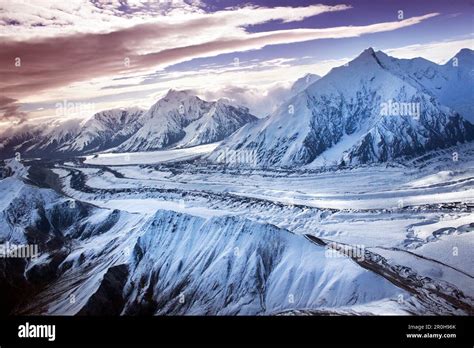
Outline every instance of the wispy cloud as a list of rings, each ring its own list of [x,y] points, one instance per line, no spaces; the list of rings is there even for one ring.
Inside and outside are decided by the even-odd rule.
[[[64,88],[82,88],[85,96],[90,88],[94,94],[107,84],[101,83],[108,79],[126,77],[138,74],[145,75],[168,66],[198,58],[215,56],[220,54],[256,50],[271,45],[286,44],[313,40],[347,38],[395,30],[415,25],[439,14],[431,13],[402,20],[357,26],[343,26],[326,28],[273,30],[262,32],[249,32],[249,26],[275,21],[293,22],[324,13],[346,11],[352,7],[343,4],[334,6],[318,5],[299,7],[279,7],[271,8],[248,6],[206,13],[200,1],[189,2],[177,1],[170,5],[167,1],[153,7],[145,0],[127,1],[90,2],[85,3],[75,0],[67,2],[53,2],[43,5],[24,2],[12,6],[10,2],[1,5],[3,21],[0,25],[0,34],[3,38],[0,43],[0,89],[6,103],[0,110],[5,116],[12,117],[15,112],[24,117],[19,111],[17,102],[26,100],[51,99],[58,93],[65,93]],[[276,68],[287,66],[289,62],[284,60],[269,60],[258,64]]]
[[[2,79],[0,86],[13,96],[22,95],[47,89],[66,85],[73,82],[101,76],[126,74],[153,67],[163,67],[199,57],[207,57],[225,53],[258,49],[270,44],[281,44],[328,38],[344,38],[397,29],[414,25],[437,14],[429,14],[424,16],[415,17],[401,21],[381,23],[364,26],[352,26],[318,29],[304,29],[282,30],[260,33],[241,32],[230,37],[208,38],[203,32],[212,31],[214,36],[216,32],[221,32],[222,18],[218,16],[209,16],[199,19],[195,19],[171,26],[163,23],[144,24],[104,34],[80,34],[43,40],[17,41],[3,41],[0,45],[0,49],[3,53],[0,60]],[[179,38],[190,36],[196,32],[201,32],[199,37],[194,36],[195,44],[189,45]],[[158,51],[148,53],[139,53],[152,46]],[[153,46],[149,42],[157,43],[157,39],[161,47]],[[175,47],[159,49],[172,43]],[[20,65],[16,66],[16,59],[19,59]]]
[[[474,36],[471,35],[471,37],[467,39],[462,39],[437,42],[424,43],[389,49],[385,50],[386,53],[398,58],[405,58],[409,59],[417,57],[422,57],[438,64],[444,63],[449,59],[450,59],[463,48],[467,48],[474,49]]]
[[[21,104],[15,99],[3,96],[0,95],[0,113],[2,113],[2,121],[8,120],[12,120],[16,122],[23,122],[25,119],[27,113],[20,111]]]
[[[204,13],[202,1],[196,0],[191,1],[180,0],[160,1],[140,0],[109,0],[105,1],[99,0],[86,1],[82,0],[48,0],[44,1],[22,0],[5,0],[0,3],[0,36],[11,37],[22,40],[41,37],[54,37],[60,35],[82,33],[93,33],[108,32],[156,20],[157,17],[164,16],[168,18]]]

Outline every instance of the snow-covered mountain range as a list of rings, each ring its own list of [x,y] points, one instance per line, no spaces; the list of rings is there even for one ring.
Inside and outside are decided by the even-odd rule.
[[[315,166],[383,162],[416,155],[432,150],[474,140],[474,126],[467,119],[472,119],[474,81],[471,73],[474,66],[473,50],[463,49],[449,62],[441,66],[423,59],[401,60],[393,58],[380,51],[376,52],[370,47],[347,65],[336,68],[282,105],[273,115],[242,128],[228,139],[209,156],[212,161],[225,162],[224,156],[228,153],[242,151],[253,152],[257,166]]]
[[[106,150],[118,145],[141,127],[140,118],[144,111],[137,108],[123,108],[103,111],[95,114],[87,121],[76,118],[61,122],[55,121],[46,124],[24,125],[7,129],[0,135],[0,158],[12,157],[17,153],[24,157],[47,157],[75,155]]]
[[[142,117],[143,126],[132,136],[119,146],[119,150],[127,152],[158,150],[172,146],[180,148],[212,143],[223,139],[247,123],[255,121],[256,117],[250,114],[247,108],[233,106],[222,100],[207,102],[186,91],[170,90],[167,94],[149,109]]]
[[[0,136],[1,158],[13,157],[17,152],[24,156],[46,157],[78,155],[99,152],[116,148],[119,151],[144,151],[175,147],[179,148],[195,146],[220,141],[247,123],[255,121],[256,117],[250,114],[247,108],[231,105],[223,100],[208,102],[186,91],[171,90],[147,111],[136,108],[124,108],[108,110],[97,113],[84,123],[79,119],[29,126],[20,126],[5,130]]]
[[[0,257],[0,313],[36,315],[226,315],[323,314],[414,314],[473,315],[474,292],[470,248],[472,244],[472,179],[474,152],[473,143],[460,147],[464,154],[456,165],[452,164],[450,151],[444,150],[435,158],[418,158],[413,167],[393,166],[370,166],[319,173],[256,171],[252,174],[209,167],[200,171],[190,163],[162,165],[88,166],[79,161],[57,161],[53,167],[49,161],[0,161],[0,245],[36,247],[36,257]]]
[[[103,151],[117,146],[134,134],[143,124],[141,118],[144,111],[137,108],[131,108],[127,109],[116,109],[108,110],[97,113],[83,125],[77,135],[72,139],[59,147],[59,151],[69,153],[79,153]]]
[[[0,274],[2,297],[0,301],[0,312],[72,315],[185,315],[238,315],[273,314],[298,308],[335,310],[352,305],[369,305],[374,302],[390,304],[395,297],[404,292],[382,277],[360,267],[349,259],[328,258],[324,247],[313,243],[306,238],[270,224],[253,221],[244,217],[218,216],[208,219],[183,213],[160,210],[148,217],[119,210],[103,209],[87,203],[67,199],[50,190],[25,184],[21,179],[22,172],[14,173],[0,182],[0,191],[2,195],[0,220],[4,226],[0,234],[0,241],[7,241],[13,245],[36,244],[41,256],[30,261],[23,258],[0,259]],[[20,171],[27,172],[13,160],[8,165],[16,165]]]
[[[396,59],[369,48],[347,65],[336,68],[323,77],[309,74],[296,81],[277,111],[264,119],[256,119],[247,109],[224,100],[206,101],[188,91],[171,90],[147,111],[135,108],[101,111],[86,121],[74,120],[34,126],[21,125],[0,135],[0,156],[17,158],[0,161],[0,313],[12,315],[278,315],[282,314],[353,315],[379,314],[420,315],[474,315],[473,235],[474,185],[474,139],[472,86],[473,51],[463,49],[444,66],[421,59]],[[27,258],[4,254],[32,246],[38,255]],[[249,163],[267,168],[245,168]],[[215,162],[239,166],[228,168]]]
[[[208,158],[213,162],[225,162],[229,153],[252,153],[253,165],[268,167],[314,167],[395,161],[473,140],[474,100],[474,51],[464,48],[443,66],[421,58],[409,59],[397,59],[369,48],[348,64],[333,69],[324,77],[309,73],[294,83],[287,99],[267,118],[258,120],[247,108],[232,104],[224,99],[208,102],[187,91],[170,90],[147,111],[134,108],[109,110],[97,113],[85,123],[75,120],[47,125],[21,126],[6,131],[0,136],[1,158],[7,158],[19,153],[23,156],[47,157],[90,154],[104,151],[123,152],[153,151],[174,148],[186,148],[225,140]]]

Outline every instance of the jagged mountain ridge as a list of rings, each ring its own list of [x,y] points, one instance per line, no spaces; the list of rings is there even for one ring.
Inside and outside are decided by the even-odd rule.
[[[247,123],[255,121],[256,117],[250,114],[248,108],[233,106],[222,100],[207,102],[185,91],[170,90],[166,96],[162,98],[147,111],[136,108],[125,108],[106,110],[95,114],[85,122],[79,119],[28,126],[14,127],[3,132],[0,138],[0,158],[14,157],[17,152],[22,156],[31,156],[40,157],[80,155],[106,151],[127,151],[131,152],[157,150],[173,147],[180,148],[190,147],[220,141]]]
[[[113,109],[104,111],[97,113],[85,123],[78,134],[74,138],[60,146],[59,151],[67,153],[85,153],[101,151],[117,146],[136,132],[142,125],[141,117],[144,111],[138,108],[130,108],[126,109]]]
[[[459,51],[455,56],[450,59],[443,65],[439,65],[423,58],[405,59],[397,59],[381,53],[378,54],[379,61],[385,68],[389,69],[403,79],[414,86],[422,89],[428,94],[435,96],[442,104],[447,106],[458,112],[467,120],[471,123],[474,123],[474,89],[472,88],[474,85],[474,51],[466,48]]]
[[[129,139],[119,146],[118,151],[145,151],[158,150],[171,147],[187,147],[211,143],[222,140],[245,124],[256,120],[257,118],[249,113],[248,108],[232,106],[221,100],[210,102],[205,101],[187,91],[170,90],[167,94],[149,109],[143,116],[143,126]]]
[[[256,123],[245,126],[228,139],[209,156],[212,161],[223,162],[225,153],[242,151],[253,152],[256,166],[267,166],[288,167],[308,165],[314,166],[382,162],[415,155],[438,148],[446,147],[474,139],[474,127],[456,111],[444,105],[418,81],[414,82],[412,76],[414,68],[407,72],[402,69],[407,62],[396,64],[397,60],[371,48],[366,50],[346,66],[336,68],[282,105],[273,115]],[[419,107],[419,115],[382,114],[382,105],[392,103]]]
[[[143,110],[136,108],[122,108],[98,112],[85,122],[81,119],[77,118],[64,121],[58,121],[18,127],[5,130],[0,137],[0,158],[14,157],[17,153],[24,157],[43,157],[75,155],[107,150],[119,144],[135,132],[141,125],[140,120]]]
[[[369,305],[373,302],[384,301],[396,303],[395,297],[403,291],[379,275],[362,268],[347,258],[328,258],[324,247],[314,244],[304,237],[266,223],[260,223],[238,216],[216,216],[209,219],[171,211],[159,210],[148,218],[122,211],[99,208],[83,202],[71,202],[48,189],[42,189],[22,183],[16,175],[0,181],[0,193],[16,191],[1,202],[2,221],[7,228],[0,234],[0,243],[38,243],[40,256],[36,259],[0,259],[0,293],[5,295],[0,302],[1,313],[73,315],[238,315],[273,314],[290,309],[337,309],[352,305]],[[30,296],[17,296],[18,290]],[[74,301],[69,300],[72,293],[76,296]]]

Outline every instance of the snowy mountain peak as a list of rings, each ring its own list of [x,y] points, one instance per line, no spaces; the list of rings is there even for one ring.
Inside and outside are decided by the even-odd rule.
[[[452,60],[457,57],[458,62],[456,62],[460,65],[468,65],[472,66],[474,62],[474,51],[470,49],[466,48],[463,48],[451,59],[445,64],[452,64]]]
[[[463,48],[454,56],[464,56],[473,57],[474,55],[474,50],[467,48]]]
[[[381,63],[381,60],[387,57],[388,57],[385,53],[381,51],[377,51],[377,53],[372,47],[368,47],[370,48],[365,49],[361,54],[351,61],[350,60],[349,65],[353,65],[362,64],[366,65],[369,64],[369,65],[376,64],[383,67]]]
[[[376,54],[375,50],[371,47],[369,47],[359,54],[354,60],[371,59],[376,58]]]
[[[474,140],[474,126],[458,115],[472,115],[472,97],[473,83],[472,78],[451,67],[447,69],[428,61],[418,60],[400,60],[368,48],[346,66],[336,68],[279,107],[273,115],[241,130],[218,147],[208,158],[218,161],[223,150],[238,151],[254,151],[258,166],[292,167],[310,164],[316,166],[393,161],[397,158],[414,156],[432,150]]]
[[[160,118],[167,117],[171,114],[179,114],[175,117],[188,117],[193,119],[198,112],[197,109],[199,109],[203,102],[200,98],[188,90],[180,90],[170,89],[165,96],[160,99],[145,113],[144,118]]]
[[[141,127],[141,118],[144,111],[136,106],[129,108],[120,108],[101,111],[93,115],[82,127],[77,136],[61,146],[59,150],[64,153],[78,153],[102,151],[116,146],[133,134]]]
[[[371,47],[369,47],[363,51],[360,55],[360,56],[367,55],[372,55],[372,57],[375,53],[375,50]]]
[[[309,73],[300,78],[292,85],[291,90],[292,95],[295,95],[299,93],[305,89],[310,85],[315,82],[321,78],[321,76],[314,74]]]
[[[370,47],[366,49],[355,58],[344,65],[339,67],[333,68],[325,77],[336,71],[339,71],[339,74],[344,74],[348,75],[353,74],[358,75],[363,74],[369,71],[377,70],[381,68],[383,69],[387,68],[381,63],[388,57],[383,52],[379,51],[375,52],[373,48]],[[350,65],[351,69],[347,69]]]
[[[172,100],[178,100],[184,98],[193,97],[197,97],[192,94],[192,91],[188,90],[183,90],[169,89],[166,95],[161,99]]]
[[[233,106],[222,101],[214,102],[204,101],[190,91],[181,91],[170,89],[168,93],[150,108],[143,116],[143,126],[129,139],[119,146],[119,151],[146,151],[157,150],[172,147],[190,147],[220,141],[247,123],[256,119],[247,108]]]
[[[140,115],[145,111],[137,107],[126,108],[122,107],[123,108],[118,108],[100,111],[95,114],[86,122],[85,127],[86,127],[92,123],[96,122],[117,123],[123,123],[127,122],[130,117],[135,118]]]

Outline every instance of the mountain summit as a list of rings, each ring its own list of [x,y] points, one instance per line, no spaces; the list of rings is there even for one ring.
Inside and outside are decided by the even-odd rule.
[[[95,114],[86,122],[76,119],[56,124],[40,124],[35,126],[10,129],[0,136],[1,157],[5,158],[12,157],[18,152],[23,156],[32,156],[39,157],[55,155],[60,156],[80,155],[105,151],[124,151],[128,152],[158,150],[172,147],[179,148],[190,147],[220,141],[247,123],[257,120],[255,116],[251,115],[248,108],[232,105],[223,99],[211,102],[204,101],[189,91],[183,91],[170,89],[164,97],[159,100],[147,111],[136,108],[126,108],[107,110]]]
[[[284,167],[308,165],[315,166],[383,162],[416,155],[439,148],[447,147],[474,139],[474,126],[462,116],[471,115],[472,100],[467,93],[472,93],[474,85],[472,77],[460,72],[466,69],[471,71],[474,62],[463,58],[470,55],[468,51],[462,51],[463,66],[449,65],[441,66],[420,58],[409,60],[393,58],[380,51],[368,48],[347,65],[332,69],[328,74],[312,84],[285,103],[270,117],[244,127],[226,141],[209,156],[210,160],[221,161],[223,150],[240,151],[254,151],[257,165]],[[452,90],[458,90],[470,91],[454,96]]]
[[[187,91],[169,90],[167,94],[150,108],[143,116],[143,126],[129,139],[119,146],[119,151],[143,151],[158,150],[170,147],[187,147],[210,143],[222,140],[247,123],[255,121],[256,117],[250,114],[247,108],[233,106],[222,100],[211,102],[205,101]]]

